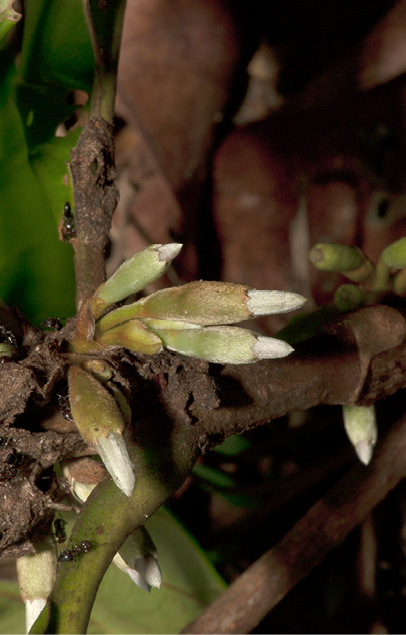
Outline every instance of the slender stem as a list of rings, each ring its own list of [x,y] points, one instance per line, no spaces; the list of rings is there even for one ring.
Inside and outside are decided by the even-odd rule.
[[[91,100],[91,117],[101,116],[107,121],[112,121],[114,114],[118,62],[120,49],[125,10],[126,6],[126,0],[113,0],[107,9],[100,8],[100,3],[92,2],[92,0],[83,0],[84,13],[88,28],[95,59],[95,77]]]
[[[41,616],[33,627],[30,633],[85,633],[97,590],[105,572],[115,554],[128,535],[143,524],[182,483],[190,471],[196,459],[196,444],[192,443],[186,431],[178,431],[171,435],[171,439],[164,450],[161,443],[161,435],[153,433],[153,438],[149,437],[149,443],[143,438],[143,450],[138,447],[132,449],[131,457],[136,468],[137,484],[131,497],[126,497],[108,477],[98,485],[84,505],[70,537],[74,545],[82,540],[89,540],[94,547],[89,553],[82,554],[74,561],[60,564],[57,581],[51,594],[48,599],[48,625],[43,629]],[[170,460],[172,468],[169,475],[166,471]]]

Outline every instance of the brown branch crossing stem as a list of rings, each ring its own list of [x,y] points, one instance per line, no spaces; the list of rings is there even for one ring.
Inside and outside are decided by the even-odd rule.
[[[299,582],[304,578],[323,560],[327,553],[339,545],[353,528],[357,526],[369,513],[406,475],[406,418],[404,415],[392,429],[368,469],[360,464],[351,470],[322,498],[306,513],[276,546],[264,554],[237,579],[231,586],[194,621],[181,632],[190,634],[199,633],[249,633],[282,598]]]

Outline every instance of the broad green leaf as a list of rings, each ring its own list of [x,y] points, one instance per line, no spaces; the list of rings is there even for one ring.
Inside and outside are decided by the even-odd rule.
[[[27,0],[25,4],[25,21],[20,64],[21,80],[32,85],[50,85],[63,87],[68,90],[75,89],[90,90],[93,82],[94,68],[94,59],[87,27],[84,16],[82,0]]]
[[[6,53],[0,53],[0,272],[0,296],[8,305],[18,307],[27,318],[37,323],[51,315],[57,315],[67,317],[74,313],[74,287],[73,254],[71,246],[59,242],[56,224],[46,194],[34,174],[28,160],[28,152],[21,118],[14,99],[15,68]]]
[[[93,83],[94,69],[94,58],[81,0],[27,0],[25,10],[24,30],[19,67],[18,101],[30,150],[37,145],[49,142],[54,136],[57,126],[68,118],[74,109],[70,102],[70,92],[79,89],[89,92]]]
[[[61,219],[65,202],[70,200],[69,190],[65,183],[64,178],[67,173],[67,167],[66,162],[70,161],[70,151],[77,143],[81,131],[79,128],[70,132],[64,137],[54,137],[49,143],[38,146],[34,148],[30,155],[30,163],[37,178],[43,187],[53,214],[56,225],[57,226]]]
[[[110,567],[100,587],[91,618],[89,633],[178,633],[187,623],[193,619],[224,590],[225,584],[194,539],[189,535],[178,521],[166,509],[162,508],[145,524],[158,549],[158,556],[163,575],[163,584],[160,590],[152,589],[149,595],[140,589],[124,574],[114,567]]]
[[[25,608],[20,596],[17,581],[0,580],[0,633],[17,634],[25,633]]]

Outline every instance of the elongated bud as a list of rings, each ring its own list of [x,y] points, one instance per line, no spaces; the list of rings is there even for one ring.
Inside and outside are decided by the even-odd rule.
[[[157,328],[155,320],[153,329],[159,336],[167,348],[178,352],[184,355],[216,363],[225,363],[238,364],[249,363],[261,359],[278,358],[286,356],[292,352],[293,348],[284,341],[273,338],[261,336],[250,330],[237,327],[219,326],[200,328],[191,328],[189,324],[186,329],[164,328]]]
[[[352,406],[344,405],[343,410],[344,426],[349,439],[354,447],[357,455],[363,464],[368,465],[372,457],[374,447],[377,440],[377,428],[375,406]]]
[[[354,282],[361,282],[372,278],[375,273],[375,267],[364,255],[358,248],[340,244],[318,244],[310,251],[310,259],[313,265],[320,270],[339,272]]]
[[[283,291],[263,291],[252,289],[244,285],[222,282],[196,281],[177,287],[162,289],[151,295],[146,297],[131,305],[121,307],[101,318],[98,324],[99,330],[103,332],[121,322],[140,317],[180,321],[197,324],[202,326],[231,324],[263,315],[292,311],[301,307],[307,300],[303,297],[294,293]]]
[[[344,312],[351,311],[361,306],[365,303],[365,298],[364,294],[358,286],[350,284],[342,284],[336,291],[334,298],[334,303],[340,310]]]
[[[106,467],[116,484],[127,496],[131,495],[135,485],[135,476],[134,471],[123,436],[124,422],[120,408],[112,395],[93,375],[76,366],[72,366],[69,370],[68,376],[70,405],[73,419],[83,438],[89,443],[94,444]]]
[[[158,561],[156,548],[149,534],[145,528],[141,527],[131,534],[123,544],[116,555],[113,559],[114,564],[124,572],[128,574],[131,578],[140,588],[149,592],[151,587],[160,588],[162,581],[162,575]]]
[[[177,243],[165,244],[167,245],[158,244],[150,245],[134,255],[123,263],[109,279],[97,290],[92,303],[92,311],[95,318],[99,316],[107,306],[124,299],[133,294],[141,290],[151,283],[163,274],[171,262],[180,252],[182,245]]]
[[[56,546],[51,537],[49,536],[42,541],[35,544],[36,554],[24,555],[17,559],[17,572],[20,592],[26,608],[26,632],[28,633],[37,618],[46,604],[47,598],[53,587],[56,578],[57,566],[57,559]]]
[[[406,267],[406,237],[402,237],[384,249],[381,256],[382,259],[388,267],[399,268]]]
[[[160,339],[142,323],[138,320],[130,320],[106,331],[99,336],[96,330],[96,339],[103,344],[113,346],[121,346],[138,353],[154,355],[162,349],[162,343]]]
[[[356,247],[341,244],[327,243],[318,243],[310,250],[310,259],[313,265],[319,270],[341,272],[357,269],[364,263],[365,258],[361,250]]]

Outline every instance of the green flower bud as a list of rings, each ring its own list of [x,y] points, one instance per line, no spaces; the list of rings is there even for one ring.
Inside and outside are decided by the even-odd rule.
[[[373,275],[375,271],[374,265],[366,258],[360,249],[342,244],[325,244],[321,243],[314,246],[310,253],[310,259],[313,264],[318,270],[339,272],[354,282],[360,282],[365,280]]]
[[[156,244],[148,246],[125,261],[107,281],[99,287],[93,299],[92,306],[92,311],[95,318],[99,316],[107,306],[120,301],[141,290],[151,283],[163,274],[173,259],[177,256],[183,245],[176,243],[172,243],[166,245]]]
[[[177,287],[162,289],[151,295],[141,299],[136,303],[118,308],[101,318],[98,323],[96,332],[103,332],[118,324],[134,318],[152,318],[187,322],[203,326],[231,324],[251,318],[269,314],[291,311],[301,307],[307,300],[301,296],[290,292],[275,290],[264,291],[252,289],[244,285],[224,282],[196,281]]]
[[[36,553],[22,556],[17,559],[17,572],[20,592],[26,608],[26,632],[28,633],[34,623],[46,604],[47,598],[53,587],[56,578],[57,566],[57,556],[56,545],[49,535],[40,542],[35,543]]]
[[[157,328],[155,324],[153,329],[159,336],[164,344],[168,349],[176,351],[184,355],[216,363],[226,363],[237,364],[248,363],[262,359],[284,357],[292,352],[293,348],[284,341],[268,337],[263,337],[252,331],[237,327],[219,326],[200,328],[191,328],[190,325],[182,330],[175,328]]]
[[[384,249],[381,256],[382,259],[388,267],[399,268],[406,267],[406,237],[402,237]]]
[[[96,339],[105,345],[126,347],[129,350],[144,354],[154,355],[162,349],[162,343],[160,339],[143,324],[138,320],[130,320],[106,331],[99,336],[96,330]]]
[[[334,303],[340,310],[344,312],[351,311],[362,306],[365,302],[365,298],[364,294],[358,286],[350,284],[342,284],[336,291],[334,298]]]
[[[354,447],[357,454],[362,463],[368,465],[372,457],[374,447],[377,440],[377,430],[375,406],[353,406],[343,405],[343,412],[344,426],[349,439]]]
[[[341,244],[327,243],[318,243],[310,250],[310,260],[317,269],[324,271],[329,271],[342,272],[359,268],[364,263],[365,258],[361,250],[356,247],[349,246]]]
[[[88,443],[95,444],[99,454],[117,486],[129,497],[135,487],[135,476],[134,471],[123,436],[124,422],[120,408],[112,395],[93,375],[76,366],[72,366],[69,370],[68,376],[70,405],[73,419],[81,435]]]

